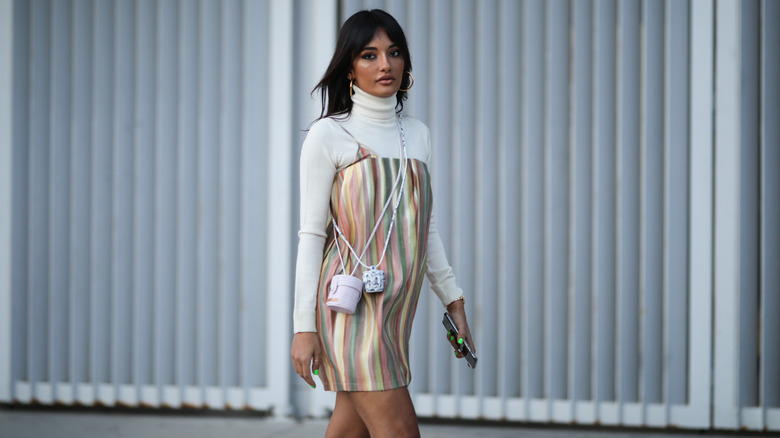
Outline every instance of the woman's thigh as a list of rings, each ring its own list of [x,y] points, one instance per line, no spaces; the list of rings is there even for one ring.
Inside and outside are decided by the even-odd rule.
[[[328,438],[369,438],[369,431],[353,405],[346,392],[337,392],[334,410],[329,421],[325,437]]]
[[[390,437],[395,438],[414,438],[419,437],[419,429],[416,415],[409,392],[406,387],[386,391],[364,392],[346,392],[355,410],[367,427],[372,438]]]

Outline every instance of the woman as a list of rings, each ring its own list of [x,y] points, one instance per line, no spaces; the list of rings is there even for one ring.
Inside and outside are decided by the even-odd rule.
[[[419,436],[418,424],[408,389],[410,378],[408,348],[410,332],[424,273],[458,328],[462,338],[473,347],[465,312],[462,291],[458,288],[431,215],[430,179],[427,166],[432,156],[429,129],[419,121],[401,114],[404,99],[413,82],[410,57],[404,33],[394,18],[382,10],[360,11],[344,22],[331,63],[315,90],[322,93],[322,114],[309,131],[301,152],[301,223],[296,274],[292,360],[297,373],[314,389],[312,374],[318,375],[326,390],[337,391],[335,407],[327,430],[326,437],[391,437]],[[335,296],[341,293],[336,278],[358,282],[354,311],[338,307]],[[383,276],[384,284],[373,276],[363,289],[360,274]],[[447,336],[459,358],[458,340]]]

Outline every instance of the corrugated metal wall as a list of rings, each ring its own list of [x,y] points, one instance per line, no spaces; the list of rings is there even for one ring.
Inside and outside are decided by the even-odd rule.
[[[287,366],[276,355],[289,341],[268,335],[288,329],[291,249],[295,236],[292,177],[294,172],[292,112],[293,5],[259,1],[75,1],[18,1],[14,3],[13,304],[12,397],[22,402],[194,406],[266,409],[288,395]]]
[[[400,20],[410,41],[416,81],[406,108],[431,126],[435,150],[434,169],[437,220],[467,301],[481,359],[476,373],[451,360],[440,324],[442,309],[431,294],[420,302],[413,340],[413,393],[418,414],[428,416],[661,426],[780,429],[780,306],[780,229],[779,91],[772,78],[780,76],[779,6],[773,1],[590,1],[586,0],[398,1],[63,1],[14,1],[13,126],[13,210],[11,363],[9,398],[21,402],[271,408],[321,415],[332,405],[332,394],[313,391],[291,376],[288,359],[291,291],[297,210],[297,150],[319,105],[308,93],[328,62],[339,21],[361,8],[383,7]]]
[[[780,92],[775,78],[780,72],[780,30],[775,23],[780,19],[780,4],[772,1],[718,2],[717,17],[728,17],[717,22],[716,34],[730,37],[718,39],[715,130],[715,273],[714,426],[725,428],[742,427],[780,429],[780,321],[777,317],[780,311],[780,185],[779,176],[780,170]]]
[[[689,291],[690,163],[690,4],[686,2],[640,2],[497,1],[415,3],[400,11],[417,52],[414,60],[420,89],[413,96],[427,96],[426,112],[438,155],[435,168],[438,221],[450,244],[449,252],[474,314],[482,363],[476,374],[448,360],[439,325],[441,308],[426,302],[417,326],[416,349],[433,353],[417,358],[416,368],[427,370],[413,382],[420,414],[586,423],[663,425],[708,422],[708,402],[689,393],[692,387],[706,387],[688,370],[708,367],[709,357],[690,357],[689,307],[709,298]],[[429,41],[414,38],[430,28]]]

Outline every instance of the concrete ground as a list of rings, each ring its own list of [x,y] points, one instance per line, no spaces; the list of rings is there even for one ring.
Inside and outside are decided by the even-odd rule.
[[[263,417],[232,414],[209,413],[201,415],[189,414],[113,411],[96,411],[92,410],[0,408],[0,438],[208,438],[271,438],[314,438],[324,436],[327,425],[326,420],[310,420],[300,423]],[[618,430],[602,428],[580,428],[537,425],[450,422],[423,420],[421,422],[421,436],[427,438],[483,438],[494,437],[501,438],[516,437],[539,438],[594,438],[598,437],[615,438],[690,438],[694,436],[719,437],[751,436],[762,437],[778,435],[738,433],[703,433],[695,431],[680,432],[628,430]]]

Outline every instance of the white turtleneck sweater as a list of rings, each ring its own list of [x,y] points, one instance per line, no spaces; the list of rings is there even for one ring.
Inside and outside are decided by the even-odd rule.
[[[300,165],[300,225],[296,272],[295,297],[293,321],[295,332],[316,332],[316,298],[328,223],[331,191],[336,173],[355,162],[357,149],[355,139],[380,157],[400,158],[400,137],[395,110],[397,97],[379,98],[354,87],[353,106],[350,117],[344,118],[323,118],[313,124],[302,146]],[[426,275],[434,291],[444,306],[458,299],[462,295],[448,261],[432,214],[429,232]],[[430,131],[424,124],[416,119],[404,116],[403,125],[408,157],[424,161],[430,167],[431,151]],[[344,129],[353,135],[354,140]]]

